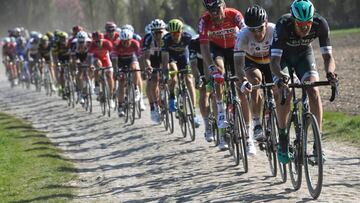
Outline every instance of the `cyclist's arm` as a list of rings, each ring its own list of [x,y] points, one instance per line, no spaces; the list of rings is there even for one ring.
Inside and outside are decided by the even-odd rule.
[[[207,79],[208,78],[209,78],[208,68],[212,63],[211,55],[210,52],[210,48],[209,43],[203,43],[205,44],[200,44],[200,48],[202,56],[203,56],[203,63],[205,68],[204,69],[204,73]]]
[[[333,57],[332,53],[325,53],[327,54],[322,54],[322,55],[324,62],[324,68],[327,74],[328,73],[334,73],[336,68],[335,63],[335,61]]]
[[[271,56],[270,67],[273,74],[279,78],[282,78],[283,77],[283,73],[281,71],[281,66],[280,64],[281,60],[281,56]]]
[[[240,52],[238,53],[234,53],[234,61],[235,73],[238,78],[240,81],[241,82],[247,80],[244,69],[245,64],[245,54],[244,52]],[[243,53],[244,55],[242,55]]]
[[[146,49],[148,50],[144,50],[145,67],[147,68],[150,68],[151,66],[150,54],[150,50]]]
[[[330,34],[330,29],[326,20],[322,17],[320,17],[319,33],[319,40],[320,48],[324,62],[324,68],[327,74],[328,73],[334,73],[335,69],[336,69],[335,62],[335,61],[332,54],[332,45],[331,47],[329,32]]]

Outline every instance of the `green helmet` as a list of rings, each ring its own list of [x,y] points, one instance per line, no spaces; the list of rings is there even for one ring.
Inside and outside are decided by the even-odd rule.
[[[168,26],[168,31],[171,32],[180,32],[182,31],[184,26],[182,21],[178,19],[173,19],[169,21]]]
[[[291,13],[294,18],[299,21],[305,22],[310,20],[313,18],[314,12],[314,7],[312,3],[308,0],[294,0],[294,1],[291,6]]]

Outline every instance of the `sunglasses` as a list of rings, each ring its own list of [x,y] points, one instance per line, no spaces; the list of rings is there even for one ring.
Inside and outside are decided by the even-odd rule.
[[[178,31],[179,32],[170,32],[171,35],[180,35],[182,33]]]
[[[208,10],[211,14],[215,14],[215,15],[219,13],[220,11],[220,7],[216,7],[218,8],[213,8]]]
[[[264,24],[262,25],[261,25],[257,27],[250,27],[248,28],[250,32],[262,32],[264,30],[265,26]]]
[[[312,20],[304,22],[295,20],[295,24],[296,26],[301,28],[306,27],[307,28],[311,26],[313,22]]]

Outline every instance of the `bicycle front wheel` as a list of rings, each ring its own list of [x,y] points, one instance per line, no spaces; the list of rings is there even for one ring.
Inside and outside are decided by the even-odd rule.
[[[262,116],[263,131],[265,134],[266,139],[265,140],[265,150],[269,165],[271,173],[271,174],[274,178],[277,174],[277,168],[276,149],[276,138],[278,134],[277,126],[276,125],[276,120],[271,117],[272,116],[271,114],[269,119],[268,117],[267,119],[265,111],[269,111],[270,110],[264,108]]]
[[[247,173],[248,171],[248,159],[246,150],[247,146],[247,139],[246,141],[247,135],[247,131],[244,118],[242,113],[241,108],[239,104],[238,103],[235,107],[235,126],[234,126],[236,130],[235,131],[237,136],[236,140],[237,146],[236,144],[237,149],[236,149],[239,154],[239,159],[241,159],[243,164],[244,172]]]
[[[318,198],[320,194],[322,189],[323,175],[323,156],[322,152],[321,141],[318,124],[316,119],[314,115],[310,113],[306,114],[304,129],[303,147],[304,157],[304,162],[305,176],[308,188],[310,194],[314,199]]]
[[[185,98],[184,98],[186,109],[185,107],[186,115],[186,120],[188,128],[189,135],[191,139],[191,141],[194,141],[195,139],[195,127],[194,114],[194,110],[192,102],[190,98],[188,90],[186,90]]]
[[[299,123],[299,118],[297,114],[291,113],[289,117],[288,123],[287,126],[288,126],[287,130],[289,138],[289,151],[292,155],[292,156],[289,163],[289,168],[290,178],[293,186],[295,190],[297,190],[301,187],[302,177],[302,167],[301,163],[303,159],[302,154],[302,149],[301,145],[302,145],[300,124]]]

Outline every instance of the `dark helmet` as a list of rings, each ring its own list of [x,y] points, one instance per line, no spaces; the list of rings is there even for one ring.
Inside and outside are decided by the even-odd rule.
[[[105,31],[108,32],[114,32],[117,26],[116,25],[114,22],[106,22],[105,27]]]
[[[216,9],[225,4],[224,0],[203,0],[203,4],[207,10],[212,10]]]
[[[254,6],[249,7],[246,12],[245,15],[244,20],[245,18],[245,24],[249,27],[257,27],[261,25],[265,22],[267,21],[267,15],[266,11],[262,7],[258,5],[254,5]]]
[[[72,28],[72,32],[76,35],[78,32],[83,31],[83,28],[81,26],[77,25],[76,25]]]

